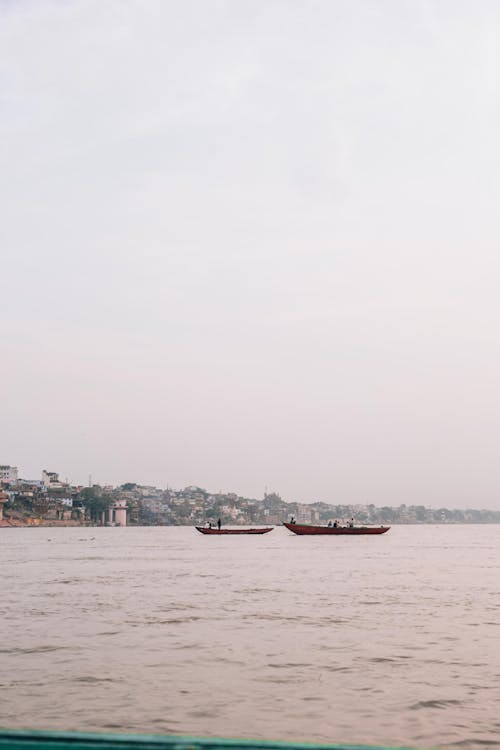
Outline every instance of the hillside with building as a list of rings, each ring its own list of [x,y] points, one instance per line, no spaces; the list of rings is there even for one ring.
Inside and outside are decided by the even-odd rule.
[[[470,509],[464,510],[441,508],[433,509],[423,505],[376,506],[372,504],[313,503],[285,502],[278,493],[265,493],[262,499],[248,498],[229,492],[212,493],[203,488],[193,485],[177,490],[169,487],[165,489],[130,482],[119,486],[77,485],[61,479],[57,472],[42,470],[40,479],[21,478],[16,466],[0,465],[0,526],[64,526],[197,525],[220,519],[224,525],[244,525],[255,524],[278,525],[293,515],[301,523],[326,523],[330,520],[354,518],[358,524],[421,524],[500,523],[500,511]]]

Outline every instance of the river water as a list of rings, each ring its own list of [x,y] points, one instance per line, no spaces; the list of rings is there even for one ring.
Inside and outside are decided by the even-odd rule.
[[[476,748],[488,744],[500,747],[500,526],[394,526],[386,535],[369,537],[296,537],[280,527],[261,537],[204,537],[191,528],[36,528],[0,530],[0,725],[5,727],[190,734],[196,735]]]

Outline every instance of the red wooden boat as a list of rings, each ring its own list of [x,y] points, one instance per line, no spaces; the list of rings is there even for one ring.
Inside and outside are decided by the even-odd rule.
[[[382,534],[388,531],[390,527],[381,526],[379,527],[349,527],[314,525],[294,523],[290,523],[282,522],[285,527],[297,535],[367,535]]]
[[[225,528],[223,529],[197,526],[195,527],[200,533],[208,535],[223,535],[246,534],[264,534],[272,531],[273,527],[258,528],[254,528],[230,529]]]

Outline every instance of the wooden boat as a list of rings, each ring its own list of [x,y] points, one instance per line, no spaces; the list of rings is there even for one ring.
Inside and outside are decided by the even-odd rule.
[[[378,535],[386,532],[391,528],[386,526],[374,527],[367,527],[359,526],[350,527],[315,525],[283,522],[283,525],[292,532],[298,535]]]
[[[205,527],[196,526],[195,528],[201,533],[207,535],[223,535],[246,534],[264,534],[272,531],[273,527],[257,528],[250,528],[232,529],[222,528],[220,529],[216,527],[215,528]]]

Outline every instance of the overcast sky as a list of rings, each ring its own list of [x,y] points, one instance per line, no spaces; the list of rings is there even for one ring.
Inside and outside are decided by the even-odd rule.
[[[0,0],[0,244],[1,376],[0,463],[17,464],[23,477],[38,477],[44,467],[76,482],[136,482],[178,487],[193,484],[261,498],[266,487],[289,500],[500,508],[500,4],[495,0],[373,0],[51,0]]]

